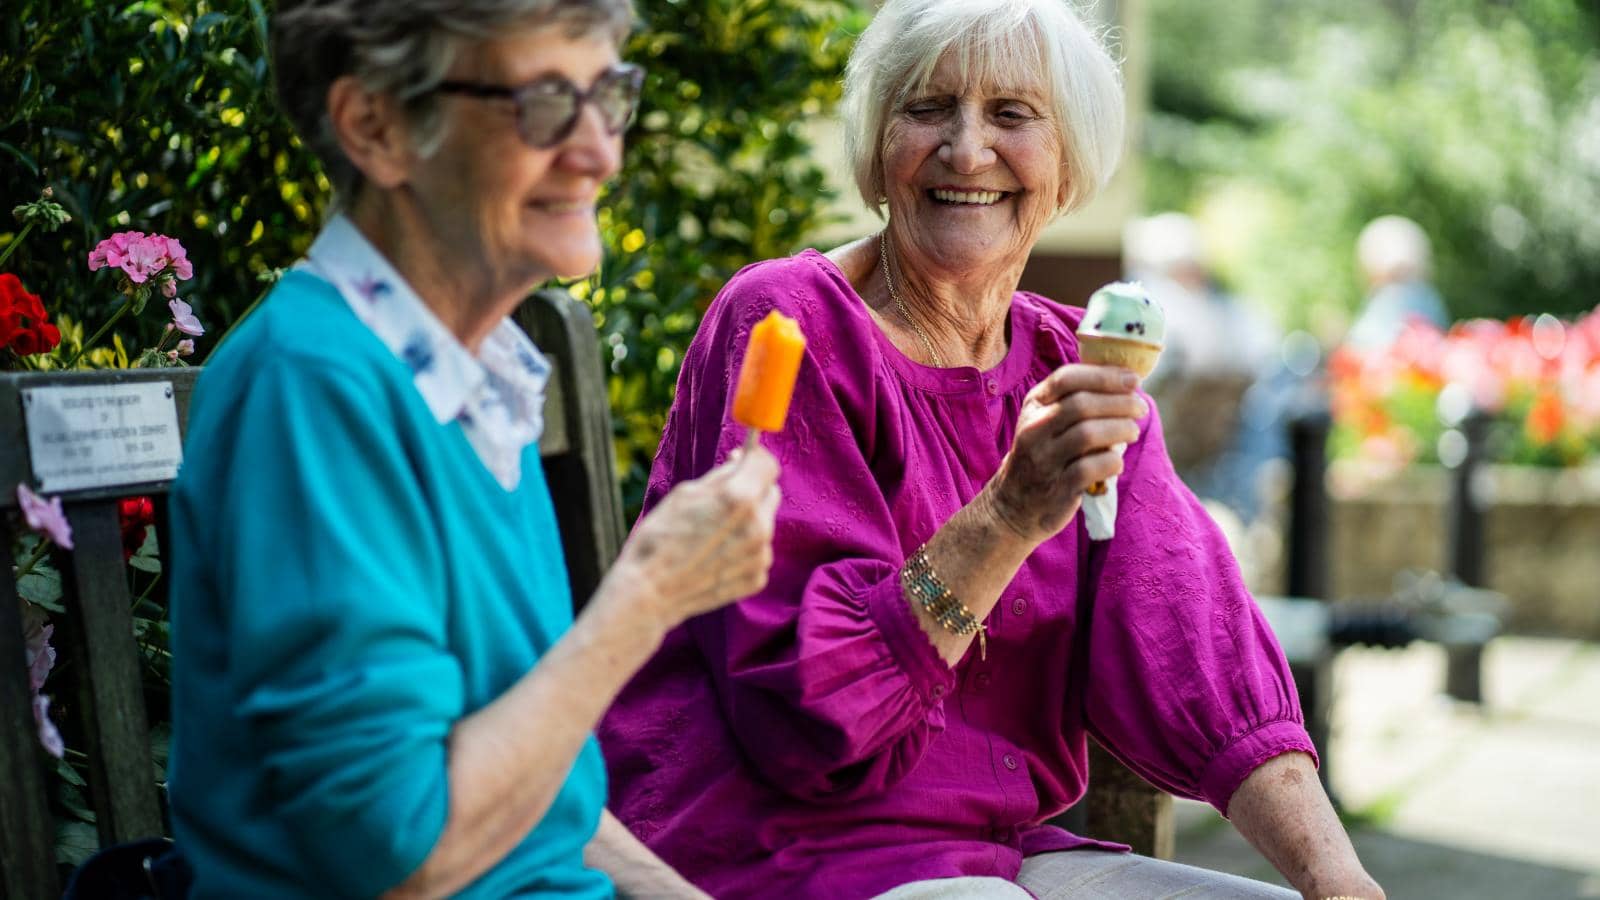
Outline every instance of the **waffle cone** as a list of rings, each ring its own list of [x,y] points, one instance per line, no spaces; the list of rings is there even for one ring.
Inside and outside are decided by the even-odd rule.
[[[1131,370],[1143,378],[1148,377],[1157,364],[1162,348],[1159,346],[1121,338],[1099,335],[1079,335],[1080,355],[1083,361],[1089,364],[1119,366]]]

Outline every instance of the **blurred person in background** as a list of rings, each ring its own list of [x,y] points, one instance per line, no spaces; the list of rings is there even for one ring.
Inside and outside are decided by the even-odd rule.
[[[1268,462],[1285,456],[1287,407],[1299,381],[1284,365],[1281,333],[1275,324],[1221,287],[1211,270],[1198,223],[1183,213],[1167,212],[1130,221],[1124,229],[1124,258],[1128,277],[1141,281],[1167,312],[1168,345],[1148,386],[1167,423],[1169,449],[1180,476],[1219,520],[1218,502],[1241,521],[1220,521],[1239,552],[1233,529],[1252,520],[1261,508],[1263,476]]]
[[[1443,329],[1450,321],[1444,302],[1431,283],[1431,243],[1423,229],[1415,222],[1402,216],[1386,215],[1372,221],[1360,233],[1356,247],[1359,266],[1368,287],[1368,296],[1363,308],[1345,338],[1345,345],[1365,353],[1386,349],[1412,321],[1422,321]]]
[[[1274,360],[1280,335],[1273,324],[1220,287],[1209,266],[1200,229],[1190,216],[1177,212],[1169,212],[1130,221],[1124,229],[1124,258],[1128,277],[1143,282],[1152,297],[1161,302],[1168,319],[1168,343],[1152,381],[1192,374],[1236,373],[1253,377],[1269,367]]]

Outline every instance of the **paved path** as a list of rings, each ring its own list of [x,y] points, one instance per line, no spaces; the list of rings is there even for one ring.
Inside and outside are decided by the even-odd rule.
[[[1600,643],[1506,636],[1491,643],[1484,661],[1486,704],[1483,710],[1455,703],[1441,694],[1445,659],[1437,646],[1419,644],[1402,651],[1347,649],[1336,662],[1332,777],[1360,856],[1391,898],[1600,898]],[[1208,806],[1179,801],[1178,860],[1282,883],[1270,867]]]

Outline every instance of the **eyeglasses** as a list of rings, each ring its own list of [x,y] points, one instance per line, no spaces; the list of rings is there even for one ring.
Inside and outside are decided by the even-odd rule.
[[[575,128],[585,103],[592,103],[599,112],[608,134],[617,135],[627,126],[637,108],[644,72],[641,67],[630,64],[620,64],[606,71],[585,91],[563,76],[553,74],[542,76],[524,85],[512,87],[467,81],[447,80],[436,87],[438,92],[458,94],[476,98],[509,99],[515,104],[520,137],[533,148],[549,148],[565,140]]]

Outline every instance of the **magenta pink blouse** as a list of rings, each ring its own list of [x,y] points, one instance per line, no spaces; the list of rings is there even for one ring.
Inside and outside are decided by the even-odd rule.
[[[1082,311],[1021,291],[1013,296],[1007,357],[993,370],[928,368],[908,359],[883,335],[842,273],[817,251],[746,267],[715,298],[687,354],[646,497],[647,511],[677,482],[703,475],[745,439],[730,417],[732,391],[750,328],[773,308],[798,319],[809,340],[786,428],[763,439],[783,466],[771,583],[759,594],[678,627],[620,697],[599,730],[612,781],[611,809],[666,861],[715,897],[868,897],[906,881],[962,875],[1016,876],[1026,855],[1098,844],[1044,823],[1085,793],[1086,736],[1091,734],[1141,775],[1175,795],[1206,800],[1224,812],[1232,793],[1257,765],[1285,751],[1312,752],[1286,662],[1217,528],[1173,472],[1154,412],[1127,453],[1116,538],[1091,545],[1079,521],[1035,550],[989,615],[987,661],[974,649],[952,670],[937,654],[902,595],[897,572],[907,557],[986,484],[1011,444],[1025,392],[1059,366],[1078,360],[1074,330]]]

